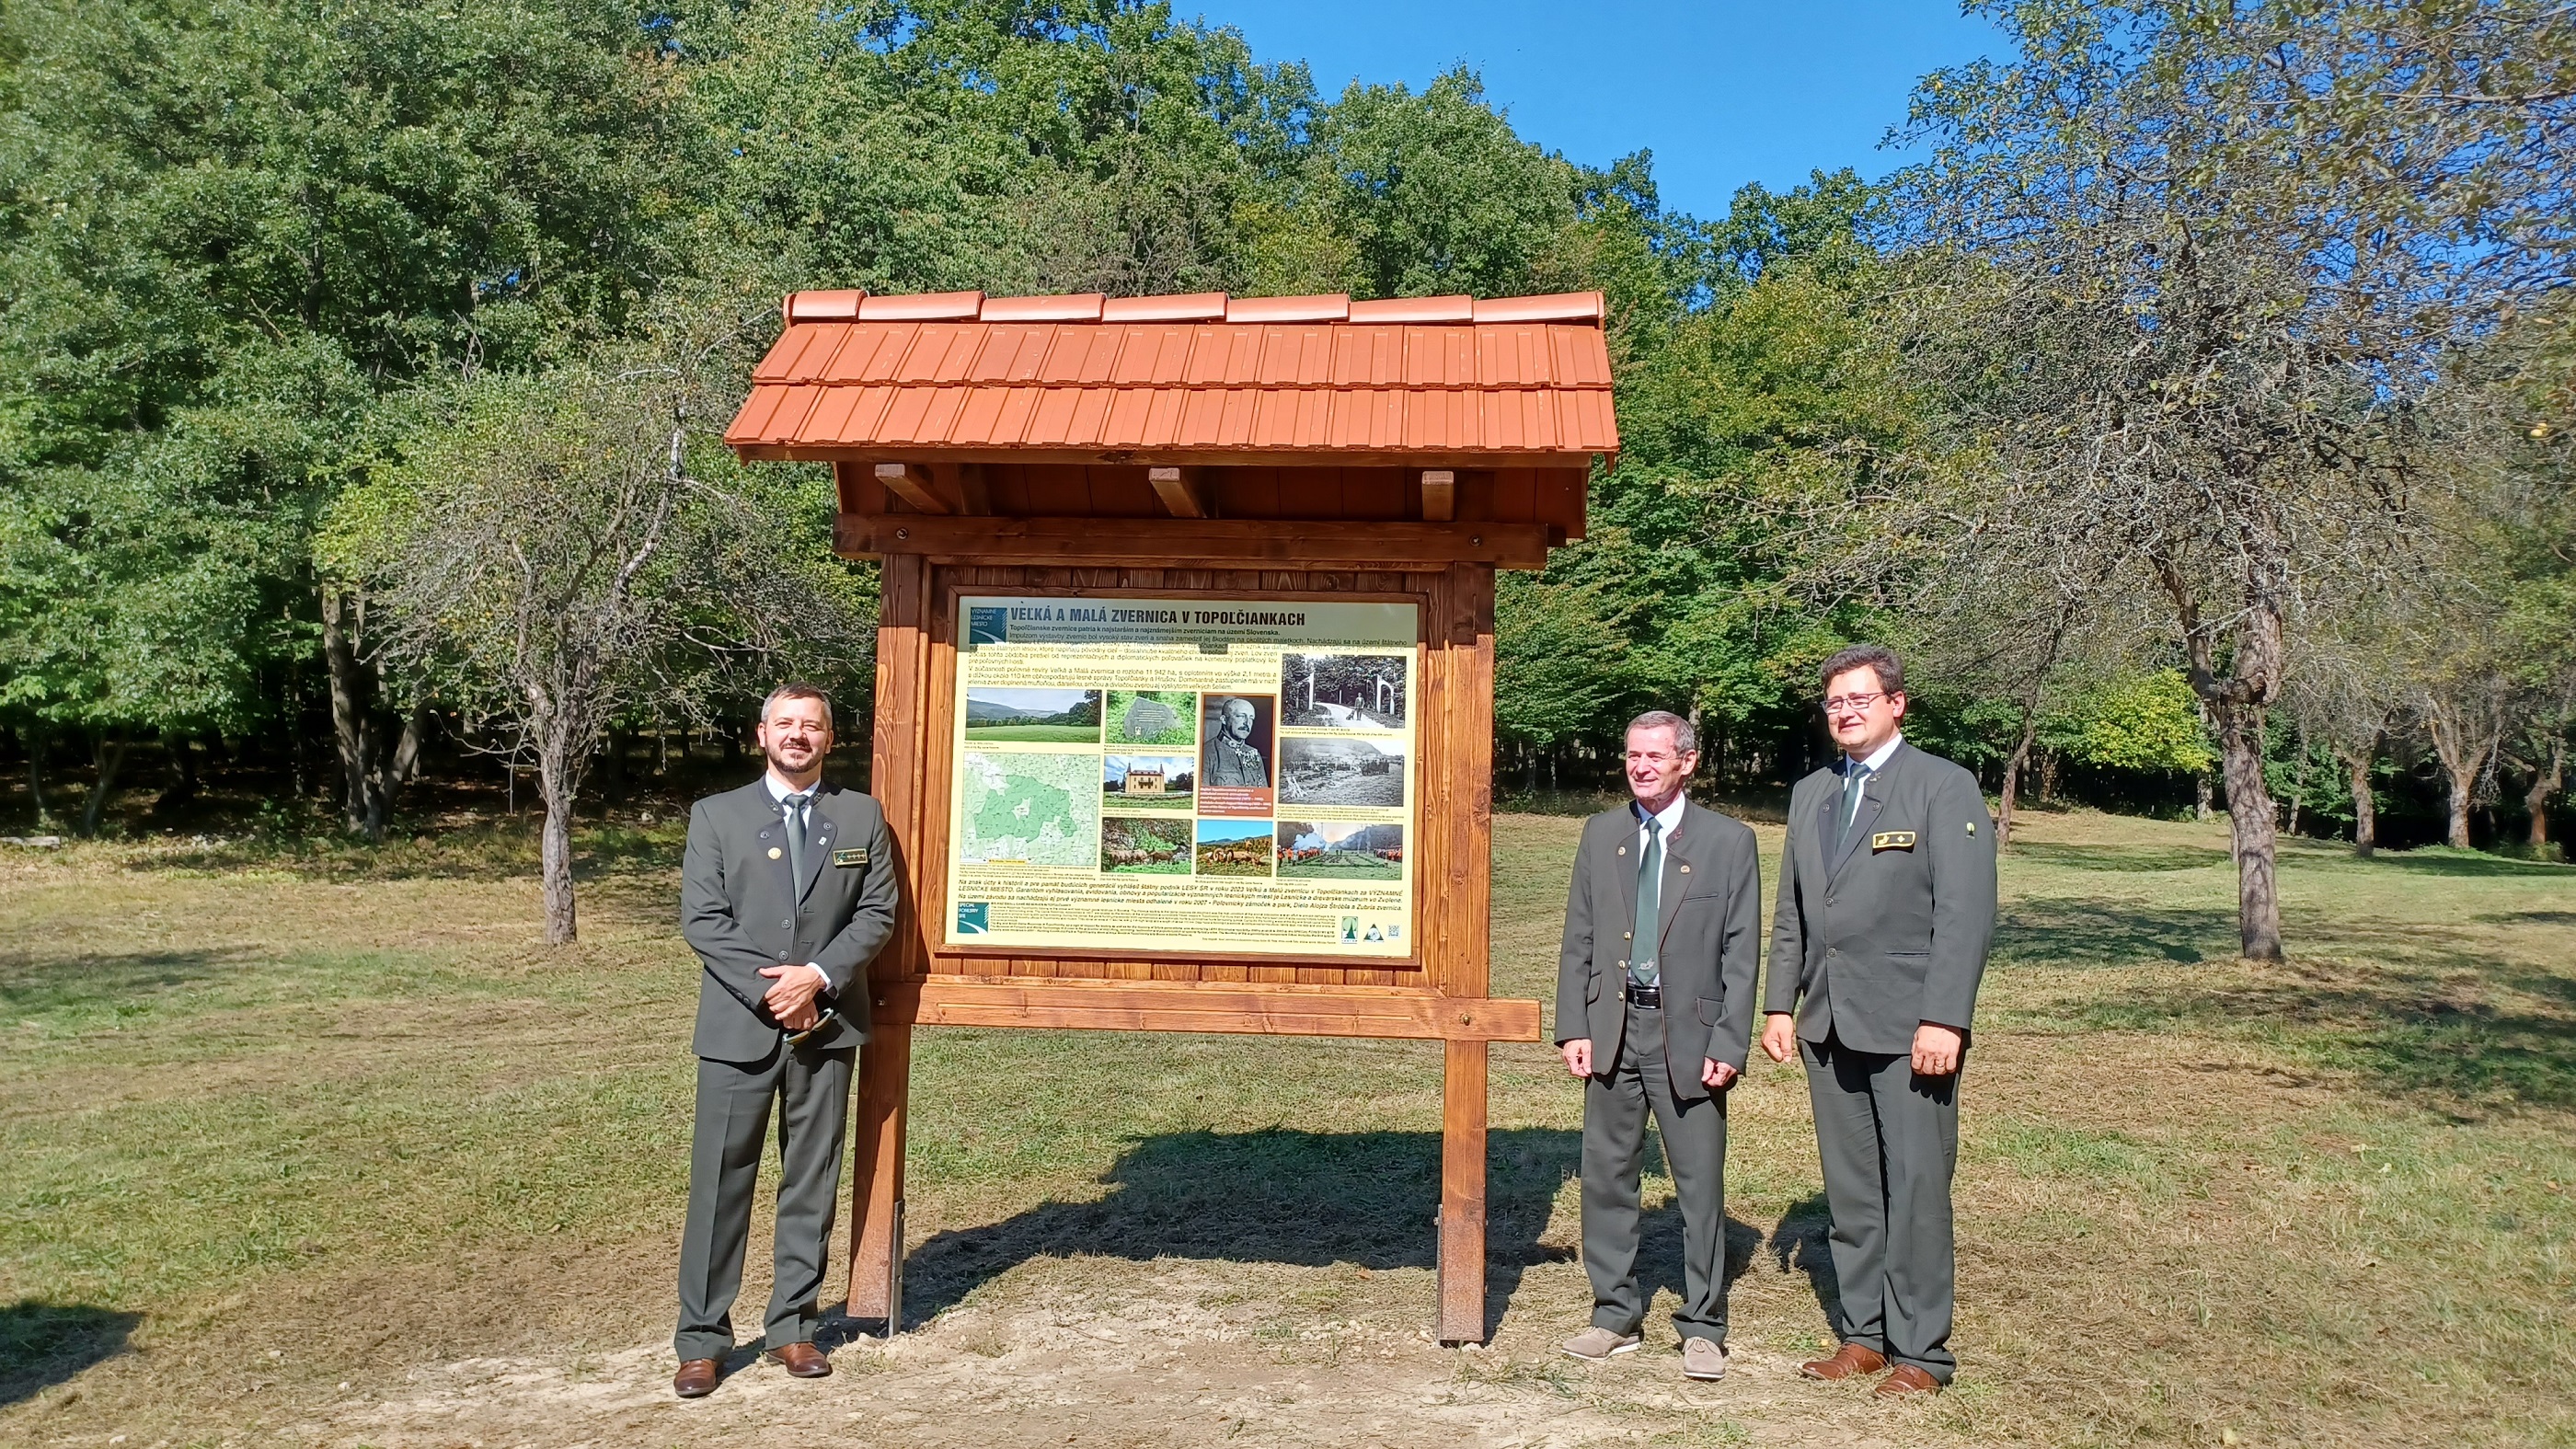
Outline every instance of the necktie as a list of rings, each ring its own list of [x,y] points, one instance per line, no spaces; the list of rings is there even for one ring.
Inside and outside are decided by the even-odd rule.
[[[1847,761],[1842,791],[1841,808],[1837,823],[1836,840],[1837,848],[1847,835],[1854,820],[1869,769],[1857,761]]]
[[[782,801],[785,826],[787,856],[791,872],[791,881],[802,884],[802,860],[806,843],[806,809],[811,797],[803,792],[785,796]]]
[[[1662,855],[1660,844],[1660,821],[1649,815],[1643,822],[1646,839],[1642,854],[1636,893],[1637,906],[1631,945],[1630,978],[1643,987],[1659,984],[1659,968],[1655,957],[1659,932],[1660,882]]]

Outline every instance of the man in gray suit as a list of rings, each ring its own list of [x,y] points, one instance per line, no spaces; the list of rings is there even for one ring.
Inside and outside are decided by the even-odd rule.
[[[1595,1362],[1638,1348],[1646,1303],[1635,1274],[1645,1125],[1650,1110],[1660,1128],[1683,1219],[1684,1299],[1675,1315],[1686,1377],[1715,1381],[1725,1373],[1724,1190],[1727,1088],[1739,1078],[1750,1046],[1759,950],[1760,905],[1756,838],[1743,824],[1690,803],[1683,792],[1699,761],[1690,722],[1659,710],[1639,716],[1627,730],[1625,766],[1633,802],[1589,818],[1578,845],[1562,942],[1556,1016],[1558,1045],[1570,1072],[1585,1083],[1581,1194],[1584,1261],[1595,1299],[1591,1326],[1562,1345],[1567,1354]]]
[[[1801,1366],[1807,1376],[1835,1382],[1895,1365],[1875,1391],[1886,1398],[1939,1392],[1956,1369],[1948,1343],[1955,1306],[1951,1194],[1957,1139],[1956,1094],[1997,907],[1994,831],[1980,789],[1967,770],[1905,744],[1898,726],[1907,706],[1901,662],[1885,648],[1859,644],[1834,655],[1821,669],[1826,719],[1844,759],[1801,780],[1792,791],[1771,950],[1762,1047],[1777,1062],[1804,1053],[1831,1222],[1830,1248],[1839,1285],[1838,1352]]]
[[[682,931],[704,966],[692,1049],[699,1058],[688,1208],[680,1258],[677,1395],[694,1399],[712,1391],[735,1344],[730,1312],[740,1284],[759,1161],[774,1105],[782,1167],[776,1214],[773,1289],[766,1316],[765,1350],[795,1377],[828,1376],[830,1363],[812,1341],[846,1138],[855,1054],[869,1030],[868,964],[893,935],[897,902],[893,857],[881,809],[871,797],[822,782],[821,769],[834,741],[830,704],[814,686],[787,683],[765,700],[757,735],[768,766],[761,780],[695,803],[683,862]]]

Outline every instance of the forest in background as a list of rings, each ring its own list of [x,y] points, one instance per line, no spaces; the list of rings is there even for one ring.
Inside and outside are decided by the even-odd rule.
[[[2273,830],[2552,852],[2576,701],[2576,518],[2569,505],[2567,291],[2576,57],[2568,6],[2494,0],[1982,4],[2015,53],[1926,77],[1897,129],[1933,143],[1928,161],[1874,182],[1846,169],[1783,193],[1748,185],[1716,219],[1665,209],[1645,150],[1596,170],[1522,139],[1468,73],[1323,95],[1301,64],[1259,61],[1239,36],[1133,0],[872,0],[824,11],[767,1],[639,6],[607,0],[32,0],[0,10],[0,743],[20,827],[89,833],[205,827],[209,811],[374,838],[460,800],[541,805],[566,935],[574,813],[735,752],[768,680],[813,675],[844,701],[844,739],[866,735],[874,572],[832,557],[822,469],[736,463],[717,442],[790,289],[1506,295],[1597,288],[1608,295],[1623,455],[1593,481],[1591,537],[1501,585],[1497,789],[1526,799],[1614,788],[1621,723],[1657,706],[1699,721],[1713,789],[1769,791],[1823,760],[1813,667],[1852,639],[1895,643],[1915,664],[1911,738],[1976,768],[1991,790],[2153,812],[2228,809],[2247,871],[2247,954],[2260,957]]]

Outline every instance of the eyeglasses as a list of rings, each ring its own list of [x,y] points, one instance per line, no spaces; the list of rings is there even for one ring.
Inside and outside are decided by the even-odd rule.
[[[1886,698],[1894,691],[1880,691],[1829,697],[1822,702],[1827,712],[1865,711],[1880,699]]]

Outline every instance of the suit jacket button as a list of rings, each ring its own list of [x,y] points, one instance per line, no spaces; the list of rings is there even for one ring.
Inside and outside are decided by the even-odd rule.
[[[793,921],[789,919],[783,919],[781,923],[782,927],[792,927]]]

